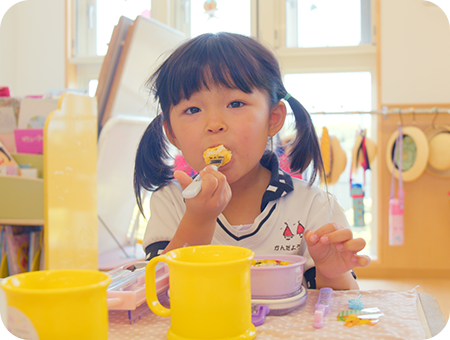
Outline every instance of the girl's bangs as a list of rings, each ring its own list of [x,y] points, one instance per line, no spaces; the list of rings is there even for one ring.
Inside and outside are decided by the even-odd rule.
[[[209,54],[206,58],[199,56],[193,58],[183,65],[185,67],[180,67],[177,72],[172,73],[172,78],[168,80],[170,89],[170,99],[171,105],[177,105],[182,99],[188,99],[197,92],[206,89],[208,90],[216,86],[222,86],[232,89],[238,89],[246,93],[251,93],[254,88],[262,86],[262,80],[257,78],[258,73],[255,68],[255,65],[250,62],[246,64],[242,62],[242,59],[238,58],[231,52],[229,56]]]

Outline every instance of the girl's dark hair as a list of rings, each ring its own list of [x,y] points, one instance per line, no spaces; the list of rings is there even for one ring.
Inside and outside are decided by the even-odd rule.
[[[214,34],[209,33],[198,36],[184,43],[171,54],[148,80],[147,85],[163,111],[150,123],[139,144],[136,156],[134,178],[134,190],[138,205],[142,213],[141,188],[152,191],[167,184],[173,177],[173,168],[168,149],[169,143],[164,133],[163,124],[167,126],[170,134],[170,109],[184,99],[188,99],[197,92],[215,85],[219,85],[249,93],[256,89],[267,93],[270,106],[274,106],[288,94],[283,84],[278,62],[272,52],[252,38],[237,34],[222,32]],[[318,173],[324,179],[324,169],[317,136],[309,114],[303,106],[292,96],[288,100],[295,117],[297,134],[289,149],[290,170],[301,173],[313,162],[313,171],[309,182],[312,186]]]

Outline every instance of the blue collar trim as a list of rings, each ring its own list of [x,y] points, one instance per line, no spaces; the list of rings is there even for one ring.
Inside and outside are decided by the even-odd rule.
[[[264,167],[271,171],[271,178],[268,186],[262,198],[261,207],[261,212],[263,211],[269,202],[280,198],[284,196],[290,192],[294,190],[292,178],[288,173],[284,171],[279,167],[279,163],[276,154],[270,151],[266,151],[262,158],[260,162]]]

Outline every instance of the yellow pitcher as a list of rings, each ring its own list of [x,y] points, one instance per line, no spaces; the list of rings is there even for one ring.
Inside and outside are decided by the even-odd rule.
[[[180,248],[154,258],[148,264],[146,270],[146,296],[148,305],[155,314],[162,316],[171,316],[171,326],[167,334],[167,339],[180,340],[191,340],[198,339],[217,340],[221,339],[234,340],[240,340],[253,339],[257,333],[251,321],[250,265],[254,255],[253,251],[242,247],[218,245],[205,245]],[[159,304],[156,294],[155,279],[155,267],[160,262],[168,263],[169,273],[170,310]]]

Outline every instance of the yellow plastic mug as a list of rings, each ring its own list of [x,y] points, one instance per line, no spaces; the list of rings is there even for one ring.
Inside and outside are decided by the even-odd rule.
[[[14,335],[20,338],[30,340],[92,339],[93,340],[108,339],[108,323],[107,294],[106,290],[112,279],[107,274],[99,271],[89,270],[45,270],[13,275],[3,280],[0,286],[5,292],[7,305],[6,312],[7,317],[5,321],[7,329]]]
[[[253,339],[256,335],[256,330],[251,321],[251,300],[250,267],[254,255],[253,251],[242,247],[218,245],[205,245],[180,248],[154,258],[148,264],[146,270],[146,297],[148,305],[155,314],[162,316],[171,316],[171,326],[166,336],[170,340],[195,340],[200,339],[217,340],[221,339],[234,340]],[[168,264],[169,272],[170,309],[165,308],[159,303],[156,295],[155,278],[155,267],[160,261]]]

